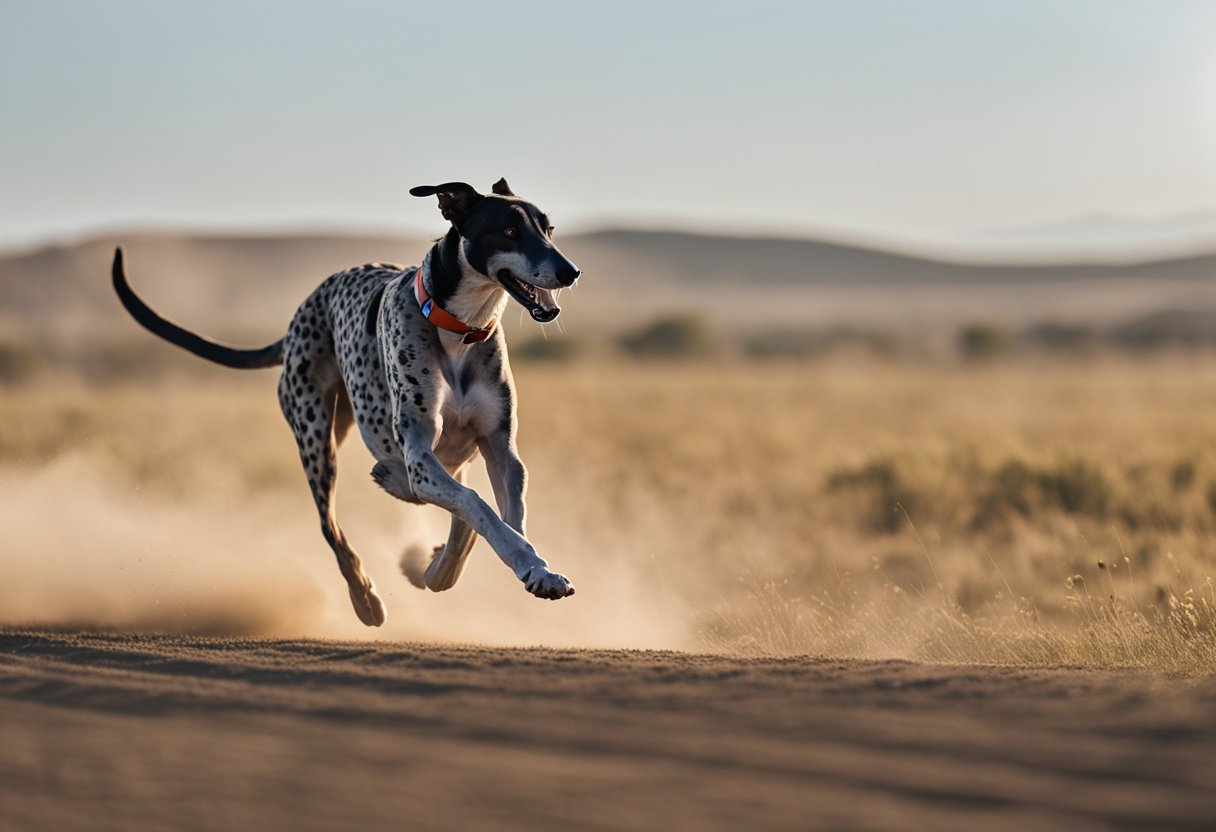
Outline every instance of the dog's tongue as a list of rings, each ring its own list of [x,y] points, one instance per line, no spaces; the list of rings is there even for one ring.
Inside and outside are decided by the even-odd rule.
[[[542,323],[546,323],[556,318],[560,312],[560,308],[557,304],[552,292],[546,288],[535,287],[537,302],[536,306],[531,309],[530,313],[534,320]]]

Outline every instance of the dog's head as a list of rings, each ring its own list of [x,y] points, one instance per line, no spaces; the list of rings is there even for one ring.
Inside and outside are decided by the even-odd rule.
[[[552,291],[573,285],[581,273],[577,266],[561,253],[552,240],[553,228],[544,212],[533,204],[514,195],[503,178],[493,185],[491,194],[482,194],[466,183],[452,182],[434,186],[416,186],[409,191],[416,197],[437,196],[441,212],[460,236],[465,259],[479,274],[500,285],[539,322],[546,323],[556,318],[560,311]]]

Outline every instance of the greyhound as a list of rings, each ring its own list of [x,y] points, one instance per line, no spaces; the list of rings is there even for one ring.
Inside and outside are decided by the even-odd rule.
[[[561,313],[556,297],[579,278],[581,270],[556,247],[549,218],[535,205],[514,195],[504,178],[487,195],[460,181],[410,189],[416,197],[436,196],[441,213],[451,226],[415,268],[374,262],[329,276],[300,306],[282,339],[261,349],[235,349],[193,333],[159,315],[135,294],[126,279],[122,249],[116,249],[112,272],[113,285],[124,307],[146,330],[192,353],[229,368],[250,369],[283,366],[278,392],[281,409],[294,434],[325,537],[337,560],[359,620],[371,627],[386,621],[386,608],[335,517],[336,452],[353,422],[376,461],[371,476],[385,491],[403,501],[440,506],[452,514],[448,539],[429,553],[408,551],[401,567],[413,585],[435,591],[449,590],[458,580],[477,535],[481,535],[533,596],[554,600],[575,594],[573,584],[541,558],[525,534],[527,472],[517,450],[516,394],[503,331],[497,324],[509,297],[522,305],[536,322],[549,323]],[[464,480],[465,469],[479,451],[484,457],[501,518]]]

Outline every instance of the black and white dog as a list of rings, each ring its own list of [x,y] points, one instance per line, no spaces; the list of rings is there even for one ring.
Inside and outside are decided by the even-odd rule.
[[[282,340],[259,350],[235,349],[196,335],[160,316],[135,295],[126,279],[121,248],[116,251],[112,273],[114,289],[130,314],[149,331],[201,357],[229,367],[247,369],[283,365],[278,400],[294,435],[321,521],[322,533],[334,551],[360,621],[374,627],[386,620],[386,608],[335,518],[336,451],[353,421],[376,461],[371,476],[390,494],[407,502],[436,504],[452,513],[448,540],[430,553],[402,563],[412,583],[438,592],[452,587],[460,576],[476,535],[481,534],[532,595],[553,600],[575,594],[569,579],[552,571],[525,536],[526,471],[516,448],[516,396],[499,319],[510,295],[542,324],[558,317],[557,293],[577,280],[581,271],[554,246],[550,221],[538,207],[514,195],[502,179],[486,195],[462,182],[412,188],[413,196],[435,196],[451,229],[430,249],[419,268],[372,263],[330,276],[302,303]],[[485,458],[501,519],[477,493],[463,484],[463,471],[479,450]]]

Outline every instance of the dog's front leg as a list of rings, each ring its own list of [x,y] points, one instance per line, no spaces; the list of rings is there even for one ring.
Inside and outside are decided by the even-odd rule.
[[[565,577],[549,570],[548,565],[520,531],[503,521],[475,491],[459,482],[447,472],[432,450],[433,426],[414,421],[399,428],[404,441],[406,466],[411,487],[415,495],[424,501],[444,508],[462,519],[487,541],[501,559],[525,585],[529,592],[541,598],[558,599],[574,594],[574,588]],[[522,510],[519,516],[522,528]]]
[[[513,438],[505,431],[499,431],[478,443],[478,447],[486,461],[486,467],[502,519],[512,528],[526,537],[526,508],[527,470],[519,454]]]
[[[485,458],[487,470],[501,515],[506,524],[525,537],[527,470],[518,453],[513,435],[505,431],[500,431],[479,442],[479,448]],[[568,594],[574,594],[574,589],[571,585]]]

